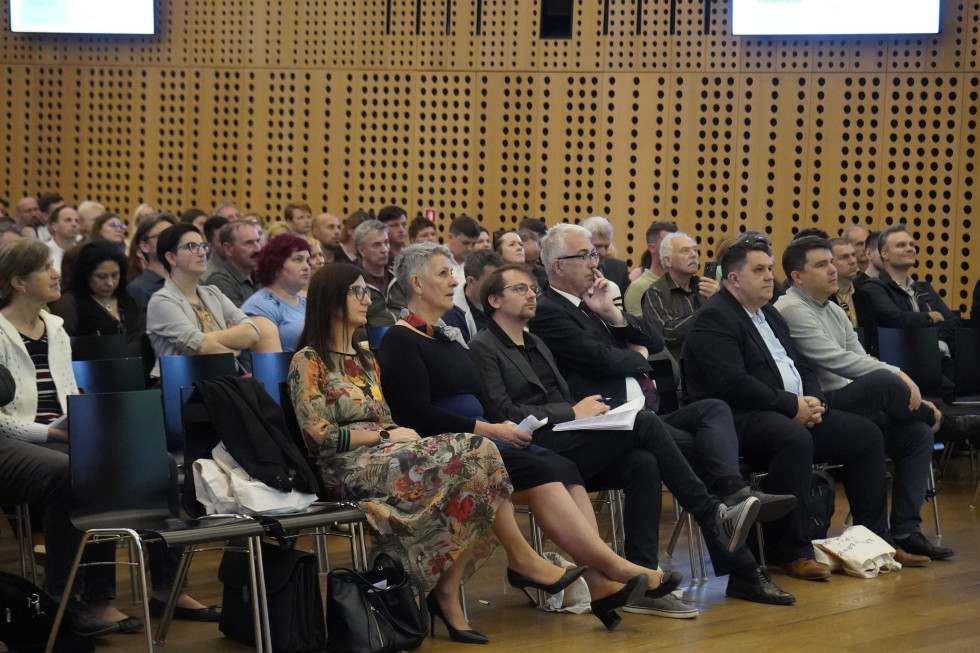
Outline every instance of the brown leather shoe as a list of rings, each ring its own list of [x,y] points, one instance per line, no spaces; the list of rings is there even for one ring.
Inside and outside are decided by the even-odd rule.
[[[829,569],[812,558],[802,558],[780,565],[784,573],[792,577],[805,580],[822,581],[830,579],[831,573]]]
[[[897,549],[893,558],[904,567],[924,567],[928,565],[930,561],[929,557],[922,555],[911,554],[901,549]]]

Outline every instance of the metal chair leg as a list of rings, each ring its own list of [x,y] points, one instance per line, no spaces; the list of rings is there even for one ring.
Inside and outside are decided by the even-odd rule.
[[[980,497],[980,481],[978,481],[977,487],[974,495],[970,505],[970,509],[975,509],[978,501],[978,497]]]
[[[15,535],[18,541],[20,555],[21,577],[29,578],[36,585],[38,580],[37,570],[33,547],[33,538],[28,504],[17,504],[15,508]]]
[[[139,579],[135,573],[131,573],[130,575],[132,599],[134,605],[139,605],[140,603],[142,594],[139,587]],[[135,540],[130,539],[128,542],[128,549],[131,563],[135,556],[137,547]]]
[[[170,593],[166,602],[162,617],[158,625],[154,641],[158,646],[164,643],[172,620],[175,607],[189,570],[190,565],[194,555],[194,546],[186,546],[182,555]]]
[[[932,465],[930,460],[929,473],[927,491],[927,497],[931,499],[933,505],[934,517],[936,529],[936,534],[938,538],[942,538],[942,534],[940,522],[937,493]]]

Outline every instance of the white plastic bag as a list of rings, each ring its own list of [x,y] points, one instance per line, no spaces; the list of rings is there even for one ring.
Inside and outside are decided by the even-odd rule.
[[[857,525],[847,528],[839,537],[812,541],[816,548],[825,553],[842,568],[846,574],[860,578],[874,578],[880,573],[900,570],[902,565],[894,560],[895,549],[882,539],[864,526]]]

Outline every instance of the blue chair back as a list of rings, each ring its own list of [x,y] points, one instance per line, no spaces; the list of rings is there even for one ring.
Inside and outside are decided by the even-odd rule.
[[[878,327],[879,359],[901,369],[918,385],[923,395],[937,396],[942,394],[942,379],[941,356],[938,344],[938,331],[934,328],[892,328]]]
[[[146,388],[143,365],[141,358],[116,358],[116,359],[72,361],[72,365],[76,383],[85,392],[90,394],[99,393],[124,392],[142,390]]]
[[[278,403],[280,403],[279,384],[287,379],[288,371],[295,352],[274,352],[256,353],[252,352],[252,374],[255,379],[263,384],[267,393]]]
[[[181,419],[181,388],[193,385],[194,381],[211,379],[226,375],[236,374],[235,358],[231,353],[219,354],[179,356],[160,356],[160,369],[164,414],[164,422],[167,439],[167,450],[171,452],[180,452],[184,449]]]
[[[125,358],[130,355],[125,335],[118,334],[111,335],[89,336],[74,336],[70,337],[73,361]]]

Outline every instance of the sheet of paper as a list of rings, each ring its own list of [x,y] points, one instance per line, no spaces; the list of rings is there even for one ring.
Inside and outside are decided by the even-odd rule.
[[[548,418],[546,417],[540,420],[532,415],[528,415],[521,423],[517,425],[517,429],[525,433],[531,434],[536,430],[548,423]]]
[[[557,424],[554,428],[554,432],[577,430],[632,430],[637,413],[643,408],[645,400],[642,396],[627,402],[603,415],[575,420]]]

